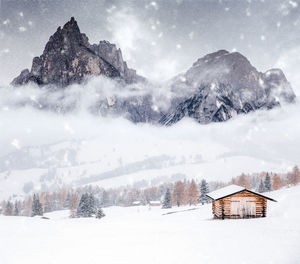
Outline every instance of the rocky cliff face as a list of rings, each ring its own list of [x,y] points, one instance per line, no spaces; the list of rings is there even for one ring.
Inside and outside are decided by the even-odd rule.
[[[237,52],[230,53],[224,50],[207,55],[196,61],[190,69],[186,73],[176,77],[172,83],[172,89],[175,94],[182,94],[185,96],[179,96],[174,98],[170,111],[161,118],[159,122],[164,125],[170,125],[176,123],[185,116],[193,118],[200,123],[218,122],[225,121],[238,114],[245,113],[259,109],[270,109],[284,102],[292,103],[295,99],[295,95],[289,83],[280,69],[273,69],[263,73],[257,71],[244,56]]]
[[[55,33],[50,38],[46,45],[42,55],[33,59],[31,70],[23,70],[19,76],[13,80],[12,84],[16,86],[25,84],[29,82],[33,82],[39,85],[45,85],[54,84],[52,85],[63,87],[73,83],[81,83],[86,76],[93,75],[103,75],[112,78],[118,78],[128,83],[136,82],[144,79],[137,75],[135,71],[128,68],[126,62],[123,61],[122,55],[120,49],[117,49],[115,45],[103,40],[97,45],[91,45],[88,40],[87,36],[81,32],[73,16],[70,21],[65,24],[63,28],[59,27]]]
[[[90,109],[94,114],[120,116],[121,115],[134,122],[146,122],[159,123],[165,125],[171,125],[186,117],[190,117],[201,123],[219,122],[227,120],[238,114],[245,113],[259,109],[270,109],[279,105],[283,102],[293,102],[296,96],[281,69],[272,69],[264,73],[257,71],[244,56],[237,52],[230,53],[224,49],[198,59],[186,73],[176,76],[171,82],[173,97],[169,108],[163,110],[152,103],[158,99],[148,92],[133,96],[123,96],[113,93],[106,99],[101,99]],[[131,84],[146,80],[142,77],[137,75],[135,70],[129,69],[123,59],[120,49],[107,41],[101,41],[97,44],[90,44],[86,35],[81,33],[75,19],[71,18],[62,28],[58,28],[54,35],[50,37],[42,55],[33,59],[31,70],[25,69],[19,76],[13,80],[12,84],[17,86],[32,82],[41,85],[52,85],[56,88],[67,86],[74,83],[81,83],[87,76],[96,75],[102,75],[120,80],[122,85]],[[42,101],[38,103],[39,108],[63,109],[59,102],[54,106]],[[71,111],[73,106],[67,106],[63,111]],[[130,87],[127,91],[136,89],[138,87]]]

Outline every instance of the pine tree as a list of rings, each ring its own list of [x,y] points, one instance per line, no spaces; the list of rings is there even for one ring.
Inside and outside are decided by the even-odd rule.
[[[14,216],[19,216],[19,209],[17,201],[16,201],[14,205]]]
[[[97,211],[96,206],[96,201],[94,195],[91,193],[92,194],[88,195],[88,214],[90,218],[91,216],[96,214]]]
[[[265,187],[263,182],[261,178],[261,180],[258,188],[258,192],[261,193],[265,192]]]
[[[31,215],[32,217],[37,215],[41,215],[42,217],[43,213],[42,204],[40,203],[38,195],[34,194],[33,196],[32,205],[32,210]]]
[[[202,205],[205,203],[208,203],[210,199],[205,195],[209,192],[209,188],[207,183],[205,179],[204,178],[201,182],[200,189],[200,193],[201,193],[199,198],[198,199],[199,202],[203,204]]]
[[[63,207],[65,208],[69,208],[70,204],[71,197],[70,192],[68,192],[65,200],[64,203]]]
[[[102,209],[103,208],[98,208],[96,215],[96,218],[100,219],[104,217],[105,215]]]
[[[77,210],[77,217],[87,217],[87,210],[88,212],[87,205],[87,198],[88,194],[82,194]]]
[[[164,197],[163,204],[162,208],[165,209],[170,208],[172,207],[171,202],[172,202],[171,199],[171,194],[169,189],[168,187]]]
[[[95,199],[93,195],[94,194],[88,194],[86,193],[82,195],[77,209],[77,217],[92,217],[96,212],[96,206]]]
[[[266,177],[264,182],[265,190],[266,191],[268,192],[272,190],[271,181],[271,179],[268,173],[267,172]]]

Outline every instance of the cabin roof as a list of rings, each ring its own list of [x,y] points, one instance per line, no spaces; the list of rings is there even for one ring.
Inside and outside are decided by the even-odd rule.
[[[252,191],[240,186],[232,184],[233,185],[230,185],[212,192],[211,192],[206,195],[215,201],[216,201],[229,196],[239,193],[246,190],[247,191],[254,194],[265,198],[272,201],[276,202],[276,200],[256,192]]]

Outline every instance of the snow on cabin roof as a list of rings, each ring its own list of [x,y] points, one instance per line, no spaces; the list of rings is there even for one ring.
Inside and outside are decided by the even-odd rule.
[[[158,201],[149,201],[150,204],[160,204],[162,202]]]
[[[207,194],[207,196],[208,196],[213,199],[216,200],[232,194],[235,193],[245,190],[245,188],[237,185],[236,185],[233,184],[228,186],[214,191]]]
[[[212,192],[211,192],[206,195],[214,200],[218,200],[225,197],[229,196],[233,194],[238,193],[244,190],[248,190],[247,191],[265,198],[270,200],[276,202],[276,200],[256,192],[252,191],[240,186],[232,184],[233,185],[230,185]]]

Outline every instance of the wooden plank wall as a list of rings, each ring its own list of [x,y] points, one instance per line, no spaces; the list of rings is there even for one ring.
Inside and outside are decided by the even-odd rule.
[[[240,218],[240,216],[235,216],[230,214],[231,206],[231,201],[233,197],[235,200],[239,197],[251,197],[252,202],[254,198],[256,205],[256,215],[252,217],[263,217],[267,215],[267,199],[247,191],[243,191],[243,192],[226,197],[217,201],[213,201],[212,203],[212,207],[214,218],[222,219],[223,218]],[[224,211],[222,215],[222,213],[223,209]]]

